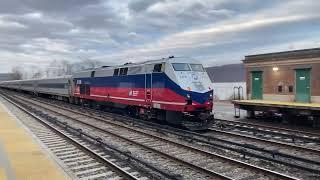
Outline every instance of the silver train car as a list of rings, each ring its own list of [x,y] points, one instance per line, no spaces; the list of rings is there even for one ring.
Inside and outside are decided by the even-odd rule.
[[[62,100],[66,100],[70,98],[71,92],[71,88],[70,84],[71,80],[71,76],[63,76],[65,77],[61,77],[46,79],[39,79],[23,80],[9,81],[5,81],[0,83],[0,87],[2,87],[19,91],[22,91],[35,94],[41,96],[43,96]]]

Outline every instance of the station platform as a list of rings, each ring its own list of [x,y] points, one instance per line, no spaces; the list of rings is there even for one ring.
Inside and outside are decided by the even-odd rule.
[[[236,106],[260,106],[269,107],[288,108],[296,109],[313,110],[320,110],[320,103],[310,103],[292,102],[278,101],[260,100],[235,100],[231,102]]]
[[[50,157],[43,148],[32,136],[27,130],[22,123],[9,113],[5,106],[0,102],[0,180],[23,179],[23,180],[28,179],[44,180],[45,179],[52,179],[56,180],[69,179],[60,166],[53,160]]]

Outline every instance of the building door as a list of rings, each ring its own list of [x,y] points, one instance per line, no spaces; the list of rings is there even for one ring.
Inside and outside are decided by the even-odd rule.
[[[310,102],[310,69],[296,69],[296,92],[295,97],[296,101],[301,102]]]
[[[263,95],[263,86],[262,71],[254,71],[256,72],[251,72],[252,76],[252,94],[251,99],[262,99]]]

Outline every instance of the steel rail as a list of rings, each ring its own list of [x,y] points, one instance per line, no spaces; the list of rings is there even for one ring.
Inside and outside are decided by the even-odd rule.
[[[278,132],[274,132],[272,133],[278,134],[289,137],[291,136],[299,139],[303,139],[308,140],[320,142],[320,133],[316,133],[304,131],[291,129],[285,128],[276,127],[265,125],[258,124],[254,123],[247,122],[243,122],[231,120],[221,119],[214,119],[217,120],[217,121],[229,123],[239,125],[239,127],[242,128],[253,129],[249,127],[244,127],[240,126],[240,125],[247,126],[252,126],[260,128],[268,129],[276,131],[280,131],[277,133]],[[302,134],[308,136],[316,137],[318,138],[314,138],[302,137],[295,134]],[[280,132],[282,131],[291,133],[293,134],[285,134]]]
[[[220,130],[218,130],[210,128],[209,130],[214,132],[228,135],[236,137],[240,137],[253,140],[261,141],[263,142],[272,144],[277,145],[285,146],[290,148],[294,148],[305,151],[309,151],[320,155],[320,150],[316,149],[309,148],[295,145],[285,143],[281,142],[274,141],[272,140],[268,140],[255,137],[254,137],[247,135],[243,135],[238,133],[228,132]]]
[[[213,156],[227,160],[231,162],[240,164],[249,168],[261,171],[274,176],[285,179],[294,179],[296,178],[292,177],[273,171],[256,166],[236,160],[223,156],[206,151],[190,146],[171,141],[161,137],[149,134],[146,133],[123,125],[118,124],[118,123],[106,121],[104,119],[96,117],[91,117],[93,116],[84,113],[73,110],[44,102],[40,102],[51,106],[65,110],[74,113],[80,114],[84,116],[108,123],[123,128],[133,131],[137,133],[143,134],[150,137],[156,138],[160,140],[169,142],[189,149],[195,151],[200,152],[207,155],[208,156]],[[99,130],[106,133],[112,134],[124,140],[128,140],[132,143],[136,144],[154,151],[154,149],[131,140],[123,137],[101,128],[79,120],[68,116],[61,113],[47,108],[43,107],[41,107],[49,110],[73,120],[91,127]],[[191,164],[191,166],[195,166],[193,167],[198,168],[200,167],[199,166]],[[224,178],[230,179],[231,178],[223,176],[225,177]],[[181,161],[180,159],[176,158],[177,160]],[[165,154],[163,155],[167,156],[169,155]],[[172,158],[172,155],[168,157]],[[185,162],[187,161],[182,161]]]
[[[138,180],[139,178],[133,176],[129,173],[124,170],[120,167],[107,159],[106,159],[87,147],[83,145],[79,142],[66,134],[60,130],[55,127],[51,125],[47,122],[35,114],[31,112],[25,108],[9,99],[1,94],[0,95],[0,96],[10,103],[18,108],[47,127],[66,139],[75,145],[89,154],[93,157],[118,173],[121,174],[121,178],[122,177],[129,180]]]
[[[296,159],[300,161],[305,161],[303,162],[310,163],[320,165],[320,162],[304,158],[301,158],[287,154],[278,152],[270,151],[260,148],[255,148],[255,147],[234,142],[215,138],[213,137],[200,134],[193,131],[184,130],[167,126],[164,127],[160,130],[165,131],[168,133],[175,134],[175,132],[179,131],[184,133],[185,134],[191,134],[202,138],[215,140],[222,141],[225,143],[229,143],[230,144],[252,149],[255,150],[259,150],[272,155],[279,155],[288,158]],[[291,148],[296,148],[302,150],[309,150],[315,153],[320,153],[320,150],[312,149],[299,146],[291,145],[292,144],[281,143],[264,139],[239,134],[235,133],[226,132],[218,130],[212,129],[212,131],[213,131],[230,135],[237,137],[240,137],[248,139],[253,140],[261,141],[267,143],[272,143],[270,144],[285,146]],[[92,116],[85,113],[59,106],[45,102],[41,101],[41,103],[44,103],[58,108],[62,108],[67,111],[69,111],[75,113],[79,113],[82,115],[92,118],[99,119],[105,121],[105,120],[99,117],[92,117]],[[147,122],[152,125],[148,127],[151,128],[158,128],[159,130],[161,125],[153,123]],[[128,128],[128,127],[120,125],[121,124],[114,124],[114,122],[109,122],[108,120],[108,123],[113,123],[111,124],[123,127]],[[141,121],[141,120],[136,119],[132,119],[131,123],[138,123],[134,121]],[[142,121],[143,122],[139,125],[141,125],[145,126],[146,121]],[[179,136],[184,136],[190,138],[188,135],[184,135],[180,133]],[[126,118],[125,116],[114,114],[116,116],[120,116]],[[168,129],[172,129],[172,131],[168,131]],[[117,119],[120,120],[123,122],[123,119]],[[93,109],[89,109],[87,110],[91,110]],[[209,143],[210,145],[210,142],[206,142]]]
[[[234,151],[243,154],[244,156],[247,155],[258,158],[282,164],[311,172],[316,173],[320,173],[318,169],[309,168],[301,165],[296,164],[292,162],[288,162],[276,159],[274,158],[279,156],[281,157],[294,159],[302,162],[314,164],[319,165],[320,162],[309,159],[293,156],[289,154],[281,153],[282,152],[268,150],[254,146],[246,144],[242,144],[235,142],[230,141],[207,136],[191,131],[188,131],[175,128],[169,126],[165,126],[136,119],[129,117],[129,123],[137,123],[143,126],[149,126],[149,128],[155,129],[169,133],[173,134],[189,139],[194,140],[211,145],[216,146]],[[233,148],[229,146],[218,144],[211,141],[219,141],[224,143],[233,145],[258,151],[272,155],[272,158],[261,155],[254,153],[249,152],[242,149]],[[74,113],[79,113],[88,117],[93,118],[90,113],[90,115],[63,107],[65,110],[70,111]],[[60,108],[62,107],[55,105],[35,99],[37,101],[43,103]],[[124,118],[128,118],[127,116],[120,115],[112,113],[112,115],[117,117]],[[208,140],[205,140],[192,137],[186,134],[191,134],[198,137],[206,139]],[[83,107],[87,110],[93,111],[93,109]],[[116,119],[123,122],[128,120],[120,119]],[[105,113],[107,112],[97,111],[99,112]],[[108,113],[109,118],[111,113]],[[146,125],[146,123],[150,124],[152,125]],[[177,133],[181,131],[183,133]],[[94,109],[94,114],[96,111]],[[113,123],[112,121],[108,123]],[[104,119],[100,119],[104,121]],[[98,118],[100,117],[93,117]],[[264,139],[261,140],[265,141]],[[168,130],[171,129],[171,131]],[[77,107],[79,106],[74,106]],[[118,125],[120,124],[115,124]]]

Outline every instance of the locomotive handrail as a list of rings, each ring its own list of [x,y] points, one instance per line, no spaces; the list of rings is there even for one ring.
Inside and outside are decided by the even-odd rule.
[[[242,100],[244,99],[243,94],[243,87],[241,86],[234,86],[234,89],[233,100]],[[240,118],[240,114],[241,116],[240,112],[241,112],[239,107],[238,109],[235,105],[234,107],[234,117],[239,118]]]
[[[244,100],[243,87],[241,86],[234,86],[234,89],[233,100]]]

